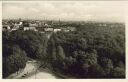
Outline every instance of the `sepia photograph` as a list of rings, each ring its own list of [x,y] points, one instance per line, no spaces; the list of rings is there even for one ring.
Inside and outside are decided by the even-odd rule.
[[[125,26],[126,28],[125,21],[126,23],[125,16],[125,9],[126,4],[124,2],[102,1],[3,1],[2,4],[2,79],[126,79],[126,58],[125,47],[126,49],[125,42]]]

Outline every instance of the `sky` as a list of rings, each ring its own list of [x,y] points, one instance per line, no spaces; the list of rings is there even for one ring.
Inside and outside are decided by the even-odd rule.
[[[22,1],[14,1],[8,2],[4,1],[2,5],[2,16],[4,19],[11,18],[20,18],[35,19],[39,19],[56,20],[63,20],[86,21],[107,21],[123,22],[124,20],[124,4],[126,3],[117,1],[116,2],[112,1],[35,1],[26,1],[28,2]]]

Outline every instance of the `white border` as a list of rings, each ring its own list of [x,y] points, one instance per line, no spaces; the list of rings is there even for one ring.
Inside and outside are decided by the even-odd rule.
[[[0,63],[1,61],[0,66],[0,77],[2,77],[2,2],[0,2]]]
[[[124,4],[125,6],[125,13],[126,27],[126,79],[24,79],[20,80],[16,79],[11,80],[7,79],[1,79],[0,82],[4,82],[8,81],[13,82],[17,81],[22,82],[29,81],[34,82],[32,81],[43,82],[51,82],[58,81],[59,82],[59,81],[63,82],[67,81],[68,82],[74,81],[75,82],[79,82],[79,81],[83,82],[87,81],[85,82],[90,82],[94,81],[97,82],[95,81],[100,82],[104,82],[102,81],[107,82],[111,81],[122,82],[128,82],[128,78],[127,80],[128,76],[128,72],[127,68],[128,70],[128,65],[127,64],[128,60],[127,56],[128,50],[127,45],[128,47],[128,41],[127,43],[128,39],[127,41],[128,37],[128,27],[127,29],[128,25],[128,1],[112,1],[115,2],[119,2],[120,4]],[[0,46],[1,44],[0,51],[1,55],[0,56],[0,63],[1,61],[0,66],[0,70],[1,68],[0,73],[0,77],[3,78],[1,77],[2,73],[1,75],[2,71],[2,28],[1,30],[2,24],[1,26],[2,18],[2,3],[0,0]],[[18,2],[22,3],[26,2],[24,3],[28,2],[26,3],[32,3],[36,1],[10,1],[11,2],[9,3],[14,3]],[[101,2],[109,3],[111,1],[103,1]],[[102,1],[89,1],[92,2],[100,2]],[[3,1],[5,2],[9,2],[9,1]],[[41,1],[37,1],[35,2],[39,2]]]

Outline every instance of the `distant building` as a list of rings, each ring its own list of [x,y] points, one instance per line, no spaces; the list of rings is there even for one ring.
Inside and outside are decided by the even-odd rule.
[[[65,32],[69,32],[70,30],[66,28],[62,28],[61,31]]]
[[[36,25],[38,25],[38,27],[42,27],[44,25],[40,22]]]
[[[7,26],[8,31],[10,28],[10,26]]]
[[[103,24],[103,26],[107,26],[107,24]]]
[[[54,29],[54,33],[55,32],[61,31],[61,29]]]
[[[31,30],[36,31],[38,30],[34,27],[24,27],[24,31]]]
[[[68,27],[66,28],[70,31],[76,31],[76,28],[74,27]]]
[[[10,30],[13,31],[18,30],[20,26],[20,25],[15,23],[13,28]]]
[[[24,23],[21,21],[20,20],[19,25],[22,25]]]
[[[11,31],[14,31],[19,29],[13,28],[12,27]]]
[[[23,27],[29,27],[29,25],[28,21],[23,21]]]
[[[15,23],[14,26],[14,28],[18,29],[20,26],[19,24]]]
[[[46,23],[45,22],[44,27],[50,28],[48,27],[51,27],[51,25],[50,25]]]
[[[2,31],[10,30],[11,29],[9,25],[3,25]]]
[[[38,61],[32,60],[28,60],[27,63],[36,63]]]
[[[106,24],[102,23],[104,24],[99,24],[99,26],[107,26],[107,24]]]
[[[24,31],[29,30],[29,27],[24,27]]]
[[[31,24],[33,23],[29,23],[29,27],[36,27],[39,26],[35,23]]]
[[[52,28],[44,28],[44,31],[54,31],[54,29]]]

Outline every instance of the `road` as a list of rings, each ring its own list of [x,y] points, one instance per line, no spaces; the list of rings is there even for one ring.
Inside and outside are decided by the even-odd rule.
[[[42,68],[38,69],[39,67],[39,63],[34,60],[33,61],[29,61],[26,63],[26,67],[20,72],[18,74],[16,73],[11,74],[10,76],[5,79],[54,79],[58,78],[47,69]]]

